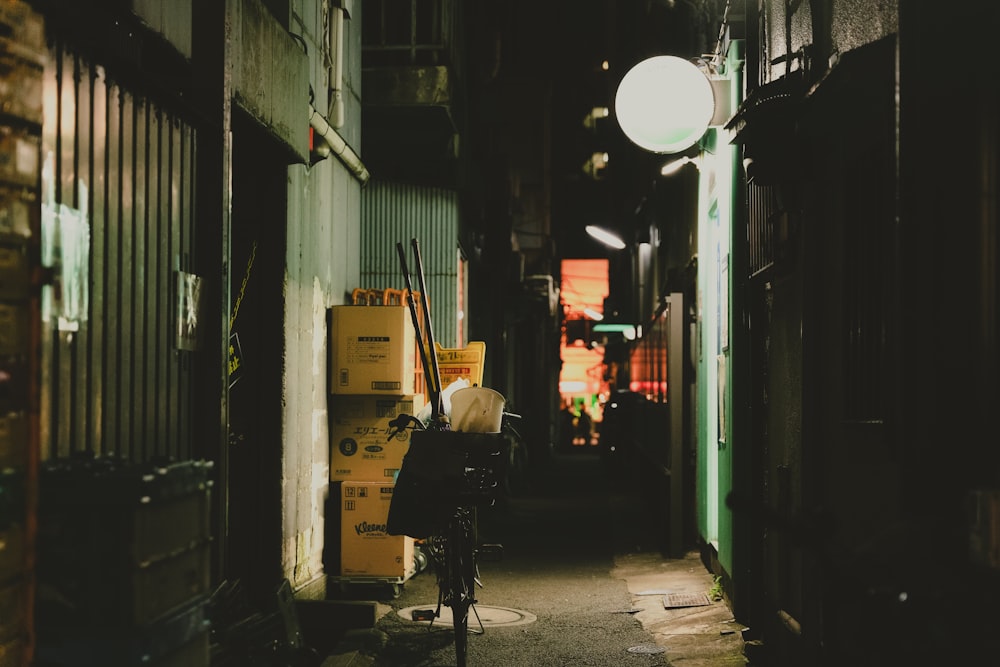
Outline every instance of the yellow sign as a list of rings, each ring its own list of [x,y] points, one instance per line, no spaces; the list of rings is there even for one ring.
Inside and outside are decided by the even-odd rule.
[[[229,342],[229,387],[232,388],[242,375],[242,353],[238,336],[235,332],[231,334]]]

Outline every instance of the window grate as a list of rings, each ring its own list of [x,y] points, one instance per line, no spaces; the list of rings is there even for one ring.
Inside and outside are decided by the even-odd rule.
[[[781,212],[774,186],[763,186],[750,183],[748,187],[748,225],[749,271],[751,277],[769,268],[774,264],[775,256],[775,222]]]

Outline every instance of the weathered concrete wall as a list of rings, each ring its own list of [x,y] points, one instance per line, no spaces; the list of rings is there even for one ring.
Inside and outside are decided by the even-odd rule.
[[[801,69],[801,62],[796,56],[785,62],[781,57],[802,52],[804,47],[821,46],[828,48],[833,52],[842,54],[898,32],[899,24],[899,0],[876,2],[869,0],[836,0],[829,3],[829,16],[814,16],[812,3],[806,2],[799,3],[791,14],[786,13],[786,2],[767,2],[767,14],[761,19],[765,22],[767,55],[770,60],[780,60],[771,66],[768,81],[778,78],[790,71]],[[827,63],[814,63],[813,67],[821,71]],[[824,58],[830,54],[822,53],[817,56]]]
[[[288,170],[287,241],[285,288],[285,361],[283,463],[283,530],[282,563],[286,576],[301,596],[322,595],[323,586],[302,588],[321,579],[325,520],[324,507],[328,489],[329,469],[327,350],[327,311],[330,306],[345,303],[351,290],[360,284],[360,233],[361,185],[346,167],[332,156],[311,166],[294,164]],[[313,105],[325,115],[328,84],[325,37],[319,0],[299,0],[293,3],[291,30],[298,32],[308,47],[310,82],[315,95]],[[345,25],[344,97],[347,102],[346,122],[340,133],[359,153],[360,123],[360,97],[353,83],[360,81],[360,7]]]
[[[145,23],[152,29],[160,34],[188,59],[192,58],[192,0],[173,0],[166,2],[159,0],[132,0],[132,11]]]
[[[308,144],[309,60],[316,57],[315,51],[307,54],[301,43],[281,26],[278,22],[258,0],[228,0],[227,11],[233,37],[232,87],[235,102],[267,128],[288,147],[296,160],[304,162],[308,159]]]

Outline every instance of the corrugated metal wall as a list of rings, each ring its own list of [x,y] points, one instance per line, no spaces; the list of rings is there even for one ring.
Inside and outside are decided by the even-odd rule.
[[[403,289],[405,285],[396,245],[399,241],[404,244],[414,289],[419,291],[416,266],[410,246],[413,237],[418,241],[429,300],[435,341],[446,347],[457,347],[459,298],[458,243],[459,205],[457,193],[450,190],[372,180],[362,192],[361,256],[361,289]]]
[[[195,132],[191,126],[155,103],[122,87],[100,66],[87,62],[60,44],[53,46],[44,72],[43,170],[43,262],[53,267],[54,284],[43,295],[41,431],[43,459],[75,452],[116,453],[137,462],[160,457],[191,458],[192,377],[189,352],[178,350],[178,271],[192,271]]]

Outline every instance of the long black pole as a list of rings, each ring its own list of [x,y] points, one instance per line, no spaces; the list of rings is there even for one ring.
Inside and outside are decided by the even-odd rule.
[[[407,299],[420,356],[421,363],[430,395],[434,401],[438,389],[430,384],[430,367],[427,358],[427,352],[424,345],[420,321],[414,300],[410,274],[407,265],[404,246],[401,242],[397,242],[396,246],[407,291]]]
[[[432,410],[435,417],[440,415],[443,407],[441,403],[441,381],[435,345],[428,297],[424,279],[423,264],[417,239],[412,237],[411,242],[414,253],[416,268],[424,314],[426,332],[434,378],[434,385],[437,390],[431,397],[433,401]]]

